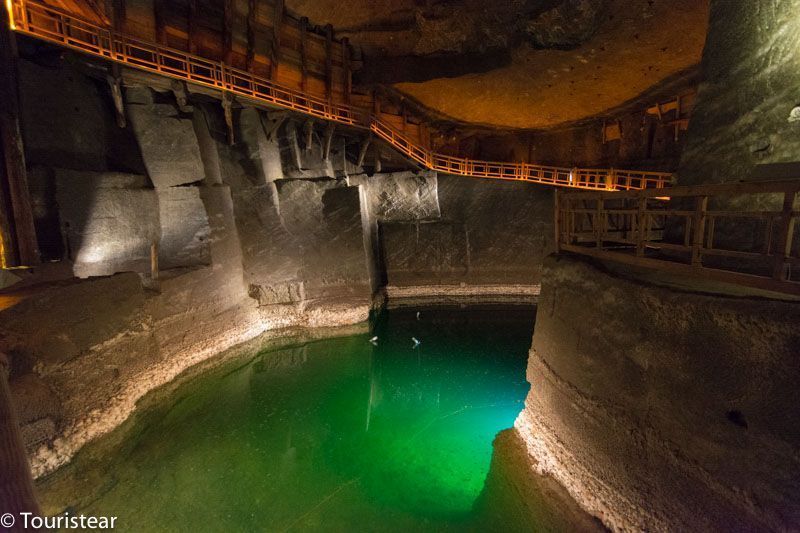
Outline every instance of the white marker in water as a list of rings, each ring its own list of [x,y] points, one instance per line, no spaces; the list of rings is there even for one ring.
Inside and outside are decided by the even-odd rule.
[[[416,319],[419,320],[420,320],[420,313],[418,310],[416,313]]]
[[[374,345],[377,345],[378,337],[379,336],[374,336],[368,341]]]
[[[412,348],[414,348],[418,347],[421,343],[416,337],[412,337],[412,339],[413,343],[414,343]]]

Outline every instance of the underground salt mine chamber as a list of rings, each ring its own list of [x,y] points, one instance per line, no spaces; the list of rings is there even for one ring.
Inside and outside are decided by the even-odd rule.
[[[800,531],[800,127],[800,1],[649,0],[6,0],[0,14],[0,531],[57,530],[156,532],[255,531]]]

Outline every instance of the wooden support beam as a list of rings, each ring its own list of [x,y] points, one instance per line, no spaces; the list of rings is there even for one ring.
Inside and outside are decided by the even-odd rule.
[[[364,138],[361,145],[356,165],[358,167],[363,167],[364,163],[371,141],[371,135]]]
[[[6,266],[34,265],[39,263],[39,254],[27,178],[22,137],[19,122],[19,103],[17,65],[17,50],[15,36],[9,28],[8,13],[5,9],[0,9],[0,153],[3,159],[0,169],[0,183],[5,203],[0,208],[5,212],[4,221],[7,227],[0,229],[3,238],[2,247],[3,260]]]
[[[223,62],[224,62],[230,65],[232,61],[233,24],[235,3],[234,5],[234,0],[223,0],[224,4],[223,15]]]
[[[111,73],[106,77],[112,97],[115,109],[115,116],[118,127],[122,128],[126,128],[126,120],[124,108],[124,102],[122,94],[121,85],[122,78],[121,75],[119,63],[111,63]]]
[[[153,11],[155,30],[156,42],[165,46],[167,45],[167,36],[165,26],[165,12],[166,8],[165,4],[165,0],[153,0]]]
[[[150,279],[153,281],[157,281],[159,277],[159,249],[157,241],[152,241],[150,249]]]
[[[277,133],[279,129],[290,116],[288,112],[279,112],[264,112],[260,113],[260,119],[263,130],[267,139],[272,141],[277,140]]]
[[[303,170],[302,156],[301,153],[298,140],[297,125],[294,120],[288,120],[286,127],[286,135],[290,150],[291,156],[295,165],[298,170]]]
[[[234,96],[231,92],[223,91],[222,96],[222,105],[226,124],[228,131],[228,142],[231,146],[235,143],[233,122],[232,107]]]
[[[346,37],[341,40],[342,57],[344,84],[344,99],[346,104],[350,105],[351,101],[352,85],[352,72],[349,41]]]
[[[105,14],[111,24],[113,31],[122,32],[125,18],[126,7],[125,0],[107,0],[105,3]]]
[[[170,83],[170,87],[176,99],[176,103],[181,111],[187,113],[191,111],[191,107],[189,103],[187,88],[185,82],[178,80],[172,80]]]
[[[300,34],[300,44],[301,90],[306,92],[308,88],[308,78],[307,55],[307,43],[308,21],[308,17],[302,17],[299,22],[300,26],[299,28]]]
[[[333,64],[332,60],[333,34],[333,29],[332,25],[328,24],[325,27],[325,48],[326,52],[325,67],[325,94],[328,101],[331,101],[333,97]]]
[[[248,5],[246,29],[246,35],[247,39],[246,48],[246,70],[252,71],[255,57],[255,40],[256,32],[255,27],[257,16],[257,4],[256,0],[248,0]]]
[[[330,160],[330,155],[332,144],[333,137],[335,129],[335,123],[331,121],[327,123],[325,131],[323,146],[323,158],[326,162]]]
[[[278,71],[281,60],[281,55],[280,51],[281,43],[281,37],[284,15],[284,0],[275,0],[273,20],[273,38],[271,50],[271,65],[270,69],[271,75],[271,79],[277,80],[278,76]]]
[[[188,44],[188,49],[191,54],[197,54],[198,49],[197,44],[197,26],[198,0],[188,0],[187,26]]]
[[[305,134],[305,142],[304,146],[306,150],[310,150],[312,146],[313,139],[314,125],[314,121],[310,119],[305,122],[304,126]]]

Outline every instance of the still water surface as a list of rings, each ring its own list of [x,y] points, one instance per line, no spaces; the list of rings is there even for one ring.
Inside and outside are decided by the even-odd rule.
[[[296,530],[405,531],[479,529],[489,509],[479,504],[493,455],[493,440],[498,432],[512,426],[529,388],[524,375],[533,326],[534,310],[522,309],[421,310],[385,311],[374,320],[369,334],[323,340],[263,352],[221,373],[192,379],[136,416],[136,421],[110,438],[119,441],[112,452],[82,451],[73,464],[40,487],[49,506],[76,514],[116,516],[121,531],[277,531]]]

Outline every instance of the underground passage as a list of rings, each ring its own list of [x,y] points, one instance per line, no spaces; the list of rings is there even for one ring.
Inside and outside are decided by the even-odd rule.
[[[800,0],[96,0],[6,0],[0,14],[0,530],[233,531],[794,531],[800,529],[800,128]]]

